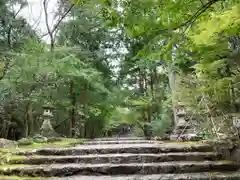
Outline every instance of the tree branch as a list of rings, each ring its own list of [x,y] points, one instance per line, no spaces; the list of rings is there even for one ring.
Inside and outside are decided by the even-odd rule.
[[[186,27],[187,25],[187,28],[195,22],[204,12],[214,4],[221,1],[226,1],[224,0],[210,0],[210,1],[199,8],[188,20],[175,27],[171,28],[172,29],[167,28],[163,29],[159,31],[160,30],[155,30],[159,32],[156,34],[159,34],[163,32],[165,32],[169,30],[172,30],[173,31],[183,27]]]
[[[204,5],[199,9],[198,9],[192,17],[188,20],[182,24],[178,27],[177,26],[174,30],[178,29],[182,27],[187,26],[186,28],[187,28],[195,22],[204,12],[214,4],[220,1],[223,1],[221,0],[210,0],[209,2]]]
[[[5,61],[4,59],[4,65],[2,75],[0,76],[0,80],[2,80],[5,76],[8,71],[13,65],[10,65],[10,59],[6,57],[4,57]],[[7,32],[7,38],[8,48],[10,49],[12,48],[12,44],[11,35],[13,27],[13,23],[10,23],[9,26],[9,28]],[[16,13],[14,14],[13,15],[13,20],[15,20],[18,15],[23,8],[23,6],[20,6],[20,7]]]
[[[12,22],[9,26],[8,32],[7,33],[7,37],[8,47],[11,48],[12,48],[11,35],[11,33],[13,28],[13,24]],[[17,12],[13,15],[13,20],[15,20],[17,16],[20,12],[22,10],[23,6],[20,6],[20,7]]]
[[[56,31],[56,30],[60,24],[67,15],[72,9],[74,6],[74,4],[72,4],[69,8],[62,16],[54,26],[52,30],[53,32]]]
[[[51,37],[49,37],[53,39],[54,42],[54,35],[53,35],[54,33],[57,29],[66,16],[67,16],[74,6],[74,4],[71,5],[68,9],[60,18],[57,22],[52,29],[52,30],[50,29],[48,21],[48,18],[46,14],[47,14],[46,1],[48,0],[44,0],[43,4],[44,2],[45,6],[44,4],[45,19],[47,25],[48,23],[47,30],[48,32],[42,35],[41,37],[43,37],[51,34]]]
[[[44,0],[43,3],[44,12],[45,16],[45,22],[47,29],[48,33],[46,34],[48,34],[50,38],[51,48],[51,52],[53,50],[54,46],[54,42],[53,33],[50,28],[48,19],[47,4],[47,0]]]
[[[203,1],[201,0],[199,1],[203,4],[201,5],[204,5]]]
[[[5,56],[5,61],[3,71],[1,76],[0,77],[0,81],[3,79],[8,71],[14,64],[10,65],[10,59],[7,59]]]
[[[159,35],[159,34],[168,32],[169,31],[174,31],[178,29],[186,27],[185,28],[183,31],[184,32],[203,14],[206,10],[216,3],[222,1],[226,1],[224,0],[210,0],[209,2],[199,8],[188,20],[175,27],[171,28],[167,28],[159,30],[157,29],[151,33],[151,34],[148,38],[148,40],[144,43],[147,44],[148,47],[152,40],[153,39]]]

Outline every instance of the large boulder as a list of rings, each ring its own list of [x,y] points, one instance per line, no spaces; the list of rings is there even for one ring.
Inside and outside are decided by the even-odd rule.
[[[16,148],[17,147],[17,143],[14,141],[2,138],[0,138],[0,148]]]

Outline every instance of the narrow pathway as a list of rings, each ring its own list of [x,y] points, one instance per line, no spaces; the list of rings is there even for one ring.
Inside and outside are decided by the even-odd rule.
[[[92,141],[88,141],[74,148],[50,149],[41,149],[33,151],[23,152],[28,157],[22,163],[25,165],[18,167],[13,167],[10,169],[0,170],[4,175],[15,174],[29,176],[41,176],[46,178],[55,176],[49,180],[73,180],[77,179],[82,180],[163,180],[207,180],[211,179],[222,180],[240,180],[240,171],[238,174],[239,165],[229,161],[224,161],[220,156],[213,152],[213,149],[210,145],[199,142],[172,142],[150,141],[139,138],[105,138],[103,139],[96,139]]]

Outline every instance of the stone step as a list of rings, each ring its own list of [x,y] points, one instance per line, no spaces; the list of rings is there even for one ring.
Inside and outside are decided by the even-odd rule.
[[[63,164],[41,165],[24,165],[16,166],[16,165],[12,167],[8,166],[4,168],[0,168],[0,174],[7,175],[12,175],[12,174],[24,176],[39,176],[44,177],[59,176],[82,175],[99,175],[97,176],[106,175],[124,175],[143,174],[147,175],[147,174],[170,173],[174,173],[179,174],[183,173],[204,172],[213,172],[217,171],[221,172],[226,171],[236,171],[240,168],[239,164],[235,164],[231,162],[225,161],[210,161],[200,162],[180,161],[176,162],[152,163],[147,163],[117,164]]]
[[[150,153],[152,154],[157,153],[178,152],[210,152],[214,149],[208,144],[198,143],[166,143],[162,144],[114,144],[110,145],[106,144],[100,145],[79,145],[78,147],[70,148],[47,148],[28,151],[20,152],[16,154],[21,155],[29,155],[33,154],[40,155],[76,155],[97,154],[104,154],[125,153],[131,153],[135,154]]]
[[[105,137],[103,138],[96,138],[92,140],[95,141],[119,141],[134,140],[145,140],[145,138],[143,137]]]
[[[209,160],[207,161],[219,160],[220,156],[212,152],[194,152],[184,153],[180,152],[182,153],[151,154],[105,154],[97,155],[97,154],[78,156],[39,156],[25,157],[23,160],[19,161],[19,159],[15,160],[13,159],[8,162],[10,164],[40,164],[67,163],[79,163],[98,164],[109,163],[113,164],[130,163],[148,163],[176,161],[202,161]]]
[[[107,141],[87,141],[80,143],[83,145],[91,145],[106,144],[159,144],[163,143],[162,141],[146,140],[111,140]]]
[[[73,176],[65,177],[59,178],[61,177],[55,178],[50,178],[47,180],[97,180],[95,179],[102,180],[239,180],[240,178],[240,172],[227,172],[229,173],[214,172],[208,173],[210,172],[202,172],[200,173],[192,173],[172,174],[164,174],[144,175],[138,175],[118,176]]]

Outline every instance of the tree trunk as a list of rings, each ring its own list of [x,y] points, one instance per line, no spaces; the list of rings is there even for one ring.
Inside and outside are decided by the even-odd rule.
[[[75,136],[74,130],[75,128],[75,116],[76,100],[76,96],[74,86],[74,82],[72,81],[70,81],[70,86],[69,91],[70,95],[71,107],[69,113],[69,137],[71,137]]]
[[[25,137],[27,138],[29,134],[29,112],[28,114],[30,103],[27,103],[27,105],[25,111],[24,123],[25,125]]]
[[[176,126],[177,122],[176,106],[177,101],[176,103],[176,74],[173,70],[170,64],[168,67],[168,74],[169,84],[171,91],[172,102],[172,106],[174,118],[174,123]]]
[[[143,78],[142,73],[141,75],[141,71],[139,68],[139,85],[140,93],[142,93],[143,95],[144,91],[144,82],[142,81],[144,81]]]
[[[82,92],[81,99],[83,106],[83,115],[82,115],[80,120],[82,125],[83,123],[84,125],[85,126],[86,122],[85,124],[86,121],[86,117],[85,119],[86,115],[85,117],[86,111],[86,99],[87,101],[86,97],[87,99],[86,95],[87,97],[86,91],[87,93],[87,85],[84,84],[83,91]],[[86,132],[88,130],[86,126],[85,128],[84,126],[84,131]],[[86,134],[83,135],[86,136]]]
[[[151,72],[150,75],[150,84],[152,99],[154,100],[155,99],[154,96],[154,72]]]
[[[28,109],[28,113],[27,111],[28,115],[27,114],[29,125],[28,134],[33,135],[34,135],[34,126],[33,115],[32,111],[33,113],[32,105],[30,102]]]
[[[147,77],[147,73],[145,71],[143,74],[143,81],[144,83],[143,84],[145,85],[144,90],[145,93],[147,93],[148,85]]]
[[[232,111],[237,112],[239,111],[238,106],[236,102],[236,98],[237,99],[233,84],[234,83],[230,82],[230,90],[229,88],[230,93],[229,91],[232,107],[235,109]],[[227,77],[231,77],[232,76],[230,64],[227,62],[226,63],[226,71]]]

